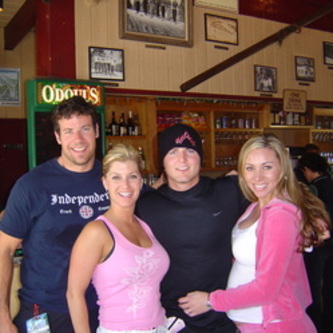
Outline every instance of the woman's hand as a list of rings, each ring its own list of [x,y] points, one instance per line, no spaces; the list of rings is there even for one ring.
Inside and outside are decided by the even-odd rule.
[[[328,226],[325,221],[324,221],[320,219],[316,219],[316,222],[319,227],[321,231],[321,234],[319,236],[319,240],[322,241],[323,241],[330,238],[331,237],[330,232],[328,228]]]
[[[197,291],[189,293],[184,297],[180,298],[178,301],[180,306],[188,316],[193,317],[209,311],[211,308],[207,303],[209,295],[210,294],[206,292]]]

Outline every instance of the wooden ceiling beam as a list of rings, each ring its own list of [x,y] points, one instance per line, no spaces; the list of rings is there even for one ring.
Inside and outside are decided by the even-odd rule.
[[[5,50],[13,50],[31,29],[35,26],[36,22],[36,0],[26,0],[25,2],[16,14],[6,26],[4,29],[4,38]]]
[[[332,12],[333,12],[333,0],[327,5],[322,7],[321,9],[307,17],[293,24],[281,29],[277,32],[260,41],[245,49],[203,72],[199,74],[187,81],[180,85],[180,91],[185,92],[216,75],[245,59],[250,56],[274,43],[278,42],[281,44],[283,40],[289,36],[290,34],[300,30],[304,26],[306,26]]]

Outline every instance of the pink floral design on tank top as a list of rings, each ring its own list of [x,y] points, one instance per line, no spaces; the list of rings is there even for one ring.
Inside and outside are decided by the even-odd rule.
[[[153,258],[155,254],[153,250],[147,249],[149,250],[144,250],[141,256],[135,256],[135,261],[139,264],[135,267],[125,268],[126,273],[128,274],[128,278],[123,278],[121,282],[126,285],[132,286],[128,293],[129,297],[132,301],[132,305],[127,309],[127,312],[132,312],[135,318],[137,310],[145,307],[148,298],[150,294],[151,288],[147,284],[151,276],[154,275],[157,270],[160,259]]]

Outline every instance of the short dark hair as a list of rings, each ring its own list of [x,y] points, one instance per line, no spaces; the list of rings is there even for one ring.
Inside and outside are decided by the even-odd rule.
[[[318,153],[320,152],[320,148],[316,145],[312,143],[310,143],[304,146],[304,152],[307,153]]]
[[[96,107],[89,102],[86,101],[83,97],[79,96],[74,96],[70,98],[63,101],[58,105],[55,108],[52,113],[51,119],[53,124],[53,128],[55,132],[59,133],[60,129],[59,124],[59,120],[64,118],[65,119],[70,119],[74,115],[86,115],[91,116],[94,127],[95,129],[97,124],[97,120]]]
[[[302,170],[306,167],[312,171],[317,172],[322,175],[325,174],[329,174],[330,168],[330,167],[326,159],[317,153],[306,153],[299,159],[298,163],[298,167]]]

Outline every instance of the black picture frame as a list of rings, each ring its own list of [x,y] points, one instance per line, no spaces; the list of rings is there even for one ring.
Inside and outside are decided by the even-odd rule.
[[[193,43],[192,30],[193,26],[192,21],[192,0],[153,1],[149,5],[148,0],[141,1],[139,0],[119,0],[119,25],[120,38],[126,39],[181,46],[192,47]]]
[[[329,42],[323,42],[323,58],[324,64],[329,65],[333,65],[333,43]]]
[[[115,48],[109,48],[89,46],[89,75],[90,79],[100,80],[123,81],[125,80],[124,55],[124,50]]]
[[[315,82],[315,63],[314,58],[308,57],[299,56],[295,56],[295,70],[296,80],[301,81]]]
[[[277,69],[276,67],[272,67],[259,65],[254,65],[254,90],[259,92],[266,93],[277,93]]]
[[[221,43],[233,45],[238,45],[238,20],[233,18],[215,15],[205,13],[205,40],[208,41]]]

